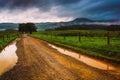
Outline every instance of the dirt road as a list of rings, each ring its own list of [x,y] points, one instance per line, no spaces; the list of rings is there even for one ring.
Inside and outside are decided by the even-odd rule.
[[[30,37],[26,35],[25,34],[17,44],[18,49],[17,50],[17,54],[19,58],[17,65],[11,70],[4,74],[0,78],[0,80],[120,80],[120,77],[116,75],[109,73],[112,71],[107,71],[96,69],[85,64],[70,57],[62,54],[58,52],[58,51],[54,49],[49,46],[48,47],[48,43],[41,40]]]

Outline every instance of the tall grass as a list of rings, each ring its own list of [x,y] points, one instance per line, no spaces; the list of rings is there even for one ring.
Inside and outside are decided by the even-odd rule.
[[[13,32],[10,33],[0,32],[0,51],[6,46],[13,40],[18,37],[19,34],[17,33],[11,33]]]

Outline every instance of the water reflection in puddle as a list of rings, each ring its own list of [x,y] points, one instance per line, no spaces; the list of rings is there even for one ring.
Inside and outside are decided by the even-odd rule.
[[[16,46],[16,42],[14,42],[14,43],[6,47],[0,54],[0,75],[1,75],[5,72],[9,70],[15,66],[17,62],[18,58],[16,54],[17,47]]]
[[[112,66],[104,62],[102,62],[98,60],[85,56],[81,54],[77,53],[67,50],[64,49],[53,45],[51,44],[47,44],[50,46],[55,49],[56,49],[61,53],[72,57],[88,65],[99,69],[106,70],[114,70],[116,69]]]

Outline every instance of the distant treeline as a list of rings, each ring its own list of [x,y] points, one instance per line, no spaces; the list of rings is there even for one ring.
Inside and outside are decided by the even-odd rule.
[[[54,30],[102,30],[115,31],[120,31],[120,25],[73,25],[71,26],[61,26],[57,28],[53,29]]]

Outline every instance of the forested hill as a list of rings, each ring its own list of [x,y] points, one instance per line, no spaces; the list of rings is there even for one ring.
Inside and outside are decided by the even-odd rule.
[[[16,23],[0,23],[0,31],[3,31],[7,29],[17,29],[18,28],[18,24]]]
[[[94,25],[90,24],[92,25],[77,25],[67,26],[63,26],[53,29],[56,30],[109,30],[114,31],[115,30],[120,31],[120,25]]]

